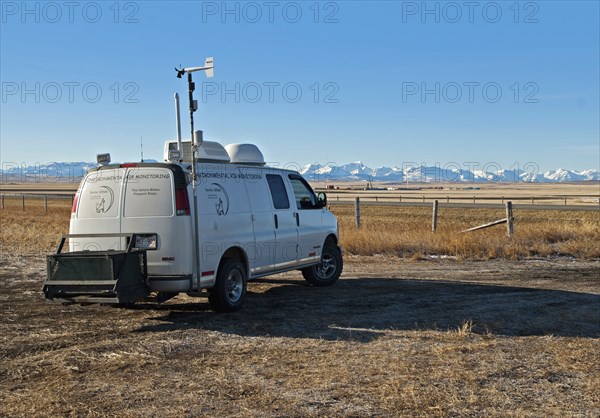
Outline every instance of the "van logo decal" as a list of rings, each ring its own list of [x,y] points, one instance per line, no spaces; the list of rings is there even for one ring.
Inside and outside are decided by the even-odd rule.
[[[96,201],[95,205],[96,213],[104,213],[108,212],[111,208],[114,202],[114,192],[110,187],[106,186],[100,186],[98,191],[96,193],[92,193],[92,199]],[[108,198],[108,203],[106,202]]]
[[[207,193],[208,199],[214,201],[215,208],[216,212],[219,216],[224,216],[228,214],[230,204],[229,197],[225,189],[221,185],[216,183],[213,183],[210,185],[215,187],[208,187],[205,189]]]

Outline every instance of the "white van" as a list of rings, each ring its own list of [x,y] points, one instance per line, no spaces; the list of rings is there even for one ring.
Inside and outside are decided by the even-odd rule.
[[[326,207],[326,196],[322,192],[317,196],[308,183],[298,172],[266,166],[261,152],[252,144],[236,144],[223,147],[219,143],[204,141],[197,152],[196,180],[192,181],[190,141],[183,143],[183,156],[175,161],[170,160],[170,151],[177,148],[177,142],[165,143],[165,163],[144,163],[108,164],[91,170],[83,179],[74,200],[70,224],[70,234],[92,234],[96,237],[70,239],[70,252],[80,253],[88,251],[92,254],[124,250],[129,244],[125,234],[135,234],[133,247],[146,252],[145,280],[150,292],[155,292],[165,299],[182,292],[193,296],[207,293],[213,310],[234,311],[240,308],[246,291],[246,280],[292,270],[300,270],[307,281],[316,286],[328,286],[337,281],[342,271],[343,263],[336,218]],[[57,294],[68,295],[68,288],[63,287]]]

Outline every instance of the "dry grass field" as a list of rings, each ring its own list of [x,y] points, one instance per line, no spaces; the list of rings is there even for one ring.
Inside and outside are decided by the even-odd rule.
[[[368,255],[383,254],[404,257],[424,258],[430,256],[449,256],[464,259],[516,258],[559,256],[567,256],[586,259],[600,259],[600,212],[587,212],[515,210],[513,214],[515,221],[515,235],[509,240],[505,225],[468,233],[461,232],[466,229],[506,217],[504,209],[439,208],[437,233],[431,233],[432,208],[369,206],[361,207],[361,228],[357,230],[355,226],[353,205],[333,205],[332,209],[339,219],[341,240],[345,250],[352,254]]]
[[[0,251],[4,254],[43,254],[55,250],[59,240],[62,234],[68,233],[71,205],[70,199],[49,199],[48,212],[45,211],[44,204],[41,199],[30,199],[26,201],[26,208],[23,212],[21,205],[21,200],[16,198],[12,199],[6,198],[5,209],[0,211]]]
[[[311,288],[296,271],[251,282],[243,310],[232,314],[216,314],[209,310],[207,300],[180,296],[162,305],[143,303],[129,309],[45,303],[41,289],[45,273],[44,253],[54,250],[59,236],[67,231],[70,209],[67,201],[52,200],[46,213],[40,200],[21,210],[19,201],[8,201],[0,217],[0,416],[264,416],[273,417],[296,416],[571,416],[594,417],[600,416],[600,268],[598,212],[516,211],[515,238],[507,239],[504,226],[462,235],[460,230],[504,217],[502,209],[440,209],[439,231],[431,234],[431,208],[362,207],[363,228],[355,230],[351,206],[336,205],[331,208],[338,215],[345,254],[345,271],[339,282],[330,288]]]
[[[470,233],[461,233],[465,229],[505,217],[503,209],[440,208],[437,233],[431,233],[431,208],[407,207],[363,206],[361,210],[362,227],[358,231],[354,224],[354,208],[349,205],[333,205],[331,209],[339,219],[341,242],[345,252],[355,255],[371,255],[382,254],[417,259],[432,256],[448,256],[463,259],[517,258],[559,256],[566,256],[584,259],[600,259],[600,211],[583,212],[528,210],[514,210],[516,236],[509,240],[504,225]],[[70,201],[63,199],[49,199],[49,210],[45,212],[42,199],[27,199],[25,212],[21,208],[21,199],[6,199],[6,208],[0,212],[0,249],[15,254],[42,254],[54,249],[61,235],[68,232],[68,224],[70,216]]]

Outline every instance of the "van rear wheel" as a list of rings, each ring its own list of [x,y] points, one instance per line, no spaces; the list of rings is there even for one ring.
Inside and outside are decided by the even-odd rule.
[[[340,248],[330,242],[324,246],[320,263],[314,266],[306,268],[301,270],[304,278],[311,284],[315,286],[329,286],[335,283],[339,278],[343,269],[343,261]]]
[[[226,259],[220,267],[218,272],[216,281],[214,287],[210,290],[209,297],[209,302],[213,310],[219,312],[233,312],[239,310],[242,306],[244,297],[246,293],[246,288],[247,276],[246,269],[243,263],[236,259]]]

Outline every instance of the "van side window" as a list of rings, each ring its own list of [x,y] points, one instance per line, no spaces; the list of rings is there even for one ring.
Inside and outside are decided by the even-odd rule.
[[[289,209],[290,205],[286,189],[282,177],[278,175],[267,174],[266,176],[271,194],[275,210],[276,209]]]
[[[297,205],[298,209],[313,209],[317,208],[317,200],[315,195],[313,191],[305,180],[301,177],[297,175],[291,174],[289,177],[291,182]]]

